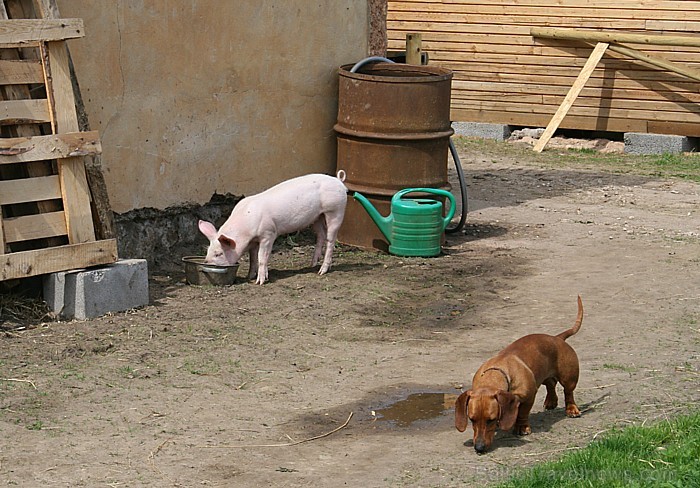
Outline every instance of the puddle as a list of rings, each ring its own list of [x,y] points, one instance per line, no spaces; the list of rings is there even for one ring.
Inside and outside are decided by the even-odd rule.
[[[407,427],[415,422],[428,420],[437,418],[441,416],[447,411],[453,408],[456,399],[458,395],[446,393],[414,393],[402,400],[396,402],[382,409],[377,409],[374,413],[377,421],[381,421],[388,422],[399,427]]]

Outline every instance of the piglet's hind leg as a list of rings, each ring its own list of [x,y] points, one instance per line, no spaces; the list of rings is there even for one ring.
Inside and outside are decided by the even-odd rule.
[[[326,273],[330,269],[335,245],[338,233],[343,221],[344,213],[344,208],[342,212],[332,213],[325,214],[326,229],[325,244],[326,246],[324,260],[319,273],[321,275]]]
[[[325,218],[322,214],[313,224],[313,229],[316,235],[316,242],[311,266],[313,267],[317,265],[323,253],[323,247],[326,241],[326,237],[327,233],[326,228]]]

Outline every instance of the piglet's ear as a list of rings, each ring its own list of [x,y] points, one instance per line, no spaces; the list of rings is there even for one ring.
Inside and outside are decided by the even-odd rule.
[[[222,234],[218,238],[218,239],[222,246],[227,246],[231,248],[235,248],[235,241],[232,239]]]
[[[198,225],[199,229],[210,241],[216,238],[217,231],[213,224],[207,221],[199,220]]]
[[[456,429],[460,432],[464,432],[466,430],[468,422],[467,412],[467,408],[471,390],[464,392],[457,398],[455,405],[455,425]]]

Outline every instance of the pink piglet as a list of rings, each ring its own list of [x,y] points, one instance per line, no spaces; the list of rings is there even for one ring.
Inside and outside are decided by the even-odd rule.
[[[249,280],[257,276],[256,283],[263,284],[268,278],[268,262],[276,237],[312,226],[317,236],[312,266],[319,262],[325,244],[325,253],[319,274],[324,274],[330,269],[335,242],[344,217],[348,191],[344,184],[345,172],[341,169],[335,177],[322,174],[311,174],[294,178],[280,183],[263,192],[244,198],[235,206],[230,216],[218,231],[212,223],[200,219],[198,228],[210,241],[205,262],[218,265],[234,265],[247,250],[250,258]]]

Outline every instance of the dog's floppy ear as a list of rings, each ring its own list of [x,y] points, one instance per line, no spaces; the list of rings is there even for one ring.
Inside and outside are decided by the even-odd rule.
[[[466,429],[468,424],[467,409],[469,398],[471,394],[471,390],[464,392],[456,399],[455,405],[455,425],[456,429],[460,432],[464,432]]]
[[[500,389],[495,396],[501,410],[499,425],[500,429],[506,431],[513,428],[517,418],[518,408],[520,403],[517,397],[512,393],[501,390]]]

